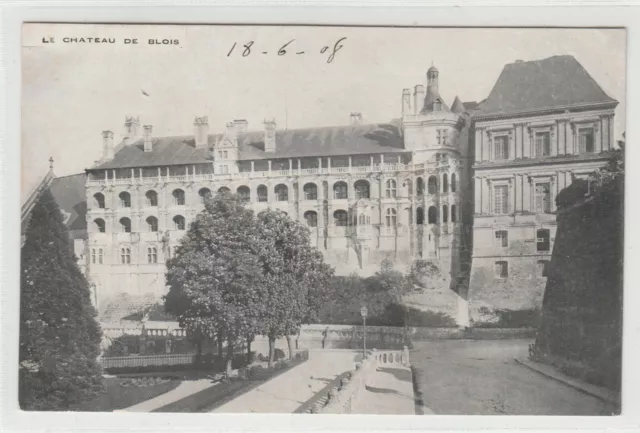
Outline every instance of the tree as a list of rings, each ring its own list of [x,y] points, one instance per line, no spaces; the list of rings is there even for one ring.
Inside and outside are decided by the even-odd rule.
[[[263,306],[261,288],[262,266],[256,248],[259,244],[256,235],[253,212],[245,207],[243,201],[236,196],[228,193],[220,193],[205,203],[205,209],[197,217],[181,240],[175,256],[167,262],[167,283],[171,289],[165,298],[165,310],[177,317],[180,325],[194,335],[201,335],[227,342],[227,373],[230,373],[234,347],[239,340],[256,334]]]
[[[333,274],[333,269],[325,263],[322,254],[315,248],[311,246],[309,230],[298,222],[294,221],[282,212],[269,210],[258,213],[256,222],[263,275],[264,306],[260,320],[262,334],[269,338],[269,366],[273,361],[276,338],[287,337],[290,357],[292,352],[290,336],[297,333],[302,323],[314,321],[326,298]]]
[[[90,286],[77,264],[61,212],[49,189],[42,192],[32,211],[21,253],[20,339],[19,360],[19,403],[23,410],[63,410],[97,395],[103,390],[102,371],[97,359],[100,353],[101,330],[96,320],[96,312],[91,303]]]
[[[407,277],[409,284],[413,287],[419,289],[433,289],[442,284],[442,276],[439,268],[435,262],[418,259],[413,262],[409,273]]]

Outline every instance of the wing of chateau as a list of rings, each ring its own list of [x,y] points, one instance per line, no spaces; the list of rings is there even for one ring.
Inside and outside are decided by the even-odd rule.
[[[556,230],[555,197],[576,177],[585,176],[604,163],[613,143],[613,116],[617,102],[608,96],[573,56],[557,56],[537,61],[519,61],[505,66],[488,98],[480,102],[444,101],[439,93],[440,73],[434,66],[427,71],[426,82],[401,91],[402,109],[397,118],[385,123],[366,123],[361,113],[345,113],[345,125],[281,130],[272,118],[257,126],[238,119],[222,125],[210,125],[207,116],[195,118],[192,136],[155,137],[151,124],[142,126],[138,117],[126,117],[124,137],[117,144],[112,131],[103,131],[103,158],[84,174],[75,176],[67,192],[75,197],[81,188],[86,201],[69,200],[60,180],[58,199],[78,230],[87,230],[81,259],[94,286],[98,306],[128,297],[159,298],[165,293],[165,261],[173,255],[176,244],[209,195],[224,188],[240,194],[255,211],[267,208],[278,209],[309,226],[313,242],[339,274],[375,272],[383,259],[390,258],[403,268],[418,258],[438,263],[447,284],[438,294],[461,326],[481,317],[484,307],[514,309],[539,306],[545,286],[545,266],[550,258]]]

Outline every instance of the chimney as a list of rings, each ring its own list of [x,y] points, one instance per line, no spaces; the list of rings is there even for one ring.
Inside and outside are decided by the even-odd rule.
[[[404,90],[403,88],[402,99],[402,114],[403,116],[409,114],[411,114],[411,91],[409,88],[405,88]]]
[[[425,87],[422,85],[416,85],[414,89],[414,114],[419,114],[423,108],[425,96]]]
[[[144,125],[144,152],[151,152],[152,150],[152,125]]]
[[[350,114],[350,124],[353,126],[362,124],[362,114],[359,112],[353,112],[351,113]]]
[[[107,130],[102,132],[103,142],[103,160],[110,160],[114,158],[114,135],[112,131]]]
[[[264,120],[265,129],[264,148],[265,152],[275,152],[276,148],[276,123],[274,119],[270,120]]]
[[[125,121],[125,132],[124,141],[125,145],[129,145],[134,143],[140,136],[141,130],[140,125],[140,121],[139,116],[133,117],[135,116],[126,116]]]
[[[236,129],[234,122],[229,122],[226,124],[225,137],[225,138],[232,142],[232,143],[236,144],[237,140]]]
[[[208,116],[204,116],[202,117],[195,117],[194,124],[194,130],[195,144],[196,148],[202,148],[207,146],[208,142],[208,131],[209,133]]]
[[[235,119],[233,122],[235,126],[236,133],[239,138],[243,136],[247,133],[248,128],[248,124],[247,120],[243,119]]]

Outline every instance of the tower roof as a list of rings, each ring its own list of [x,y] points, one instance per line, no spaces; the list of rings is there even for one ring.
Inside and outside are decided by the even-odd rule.
[[[451,111],[457,114],[458,114],[462,113],[466,111],[464,106],[458,96],[456,96],[453,102],[451,107]]]
[[[601,104],[617,104],[615,100],[608,96],[577,60],[572,55],[562,55],[534,61],[517,61],[505,66],[490,94],[486,100],[482,102],[476,116],[488,116],[523,113],[548,109]]]
[[[433,65],[428,69],[427,73],[434,72],[438,72],[438,69],[434,66]]]

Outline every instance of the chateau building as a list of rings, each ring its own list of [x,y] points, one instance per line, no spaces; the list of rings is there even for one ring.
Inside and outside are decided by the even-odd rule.
[[[86,171],[86,245],[80,259],[86,263],[87,273],[96,288],[96,303],[101,303],[120,293],[141,294],[153,293],[159,299],[165,292],[165,261],[173,255],[180,238],[201,209],[206,198],[223,189],[236,193],[256,211],[268,208],[281,210],[310,228],[312,240],[339,274],[372,275],[386,257],[405,267],[420,258],[437,262],[455,299],[458,325],[465,326],[480,316],[483,307],[518,309],[539,305],[544,287],[544,266],[549,259],[555,235],[555,196],[577,176],[585,175],[603,164],[613,144],[613,114],[617,101],[610,99],[572,56],[556,56],[544,60],[507,64],[486,101],[463,103],[457,96],[450,106],[439,96],[439,71],[433,66],[426,73],[426,83],[402,91],[401,117],[385,123],[364,124],[361,113],[351,113],[348,125],[300,129],[278,129],[275,120],[267,120],[257,129],[243,120],[228,121],[222,133],[211,133],[207,116],[195,118],[190,136],[156,137],[150,124],[142,126],[138,117],[126,117],[124,138],[116,145],[112,131],[103,131],[103,158]]]

